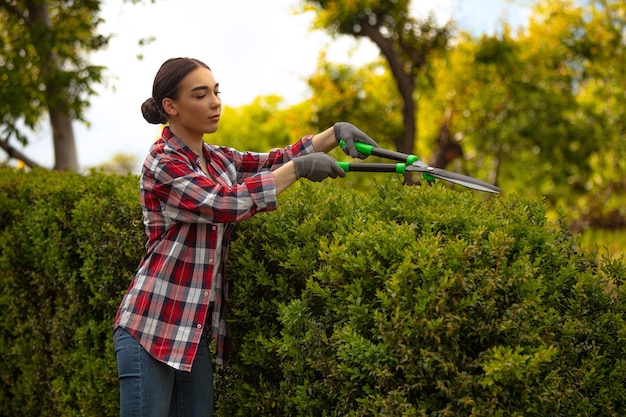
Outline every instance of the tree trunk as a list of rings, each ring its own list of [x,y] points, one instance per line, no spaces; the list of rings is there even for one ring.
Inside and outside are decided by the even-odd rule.
[[[448,108],[445,114],[445,118],[440,128],[438,140],[437,139],[438,146],[431,158],[429,165],[434,167],[443,169],[455,159],[463,156],[463,151],[461,146],[454,138],[451,132],[452,113],[453,113],[452,109]]]
[[[362,22],[362,36],[366,36],[376,44],[387,61],[403,101],[403,108],[402,112],[404,129],[402,137],[394,139],[397,151],[408,154],[412,154],[415,146],[415,142],[417,126],[416,115],[416,105],[413,95],[415,84],[415,77],[411,71],[405,71],[400,56],[394,49],[393,42],[388,38],[383,37],[376,26]],[[411,174],[405,174],[404,179],[406,184],[414,184]]]
[[[68,112],[59,110],[49,106],[50,121],[52,129],[55,157],[55,161],[54,170],[63,171],[67,170],[78,171],[78,161],[72,124],[72,120]]]
[[[47,2],[43,0],[39,1],[30,0],[26,2],[29,14],[28,24],[31,35],[43,41],[34,43],[41,63],[42,81],[46,89],[47,104],[53,136],[55,156],[54,170],[69,170],[78,171],[78,161],[73,130],[72,122],[67,101],[67,92],[64,85],[60,84],[58,74],[62,72],[62,64],[54,51],[55,46],[52,35],[53,30]]]

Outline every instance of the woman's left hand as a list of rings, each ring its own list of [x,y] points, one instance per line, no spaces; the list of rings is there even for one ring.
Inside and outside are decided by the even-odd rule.
[[[354,158],[365,159],[369,156],[358,152],[355,146],[355,142],[361,142],[376,147],[380,146],[366,134],[350,123],[344,122],[338,122],[333,125],[335,140],[339,143],[342,139],[345,143],[345,146],[341,146],[344,153]]]

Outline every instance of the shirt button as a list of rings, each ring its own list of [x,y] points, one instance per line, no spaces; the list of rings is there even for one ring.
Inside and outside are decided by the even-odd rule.
[[[216,230],[217,228],[214,224],[212,227],[212,230]]]
[[[209,259],[208,263],[211,264],[215,263],[214,262],[214,260],[213,259]]]
[[[197,324],[197,328],[200,329],[202,328],[202,324]]]
[[[207,291],[206,292],[205,290],[204,295],[206,298],[209,294],[209,292]]]

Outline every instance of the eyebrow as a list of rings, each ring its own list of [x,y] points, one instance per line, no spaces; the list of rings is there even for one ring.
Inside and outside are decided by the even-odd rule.
[[[192,88],[191,91],[194,92],[200,90],[208,90],[211,88],[208,86],[202,85]],[[219,87],[219,83],[216,83],[214,87],[214,89],[217,89]]]

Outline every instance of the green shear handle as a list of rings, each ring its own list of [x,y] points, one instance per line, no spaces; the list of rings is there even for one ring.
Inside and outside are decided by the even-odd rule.
[[[410,165],[415,163],[419,161],[419,157],[415,155],[411,155],[389,150],[378,147],[373,146],[362,142],[355,142],[355,146],[358,152],[365,155],[372,156],[370,155],[377,156],[388,159],[400,161]],[[346,144],[342,139],[340,142],[340,146],[346,146]]]

